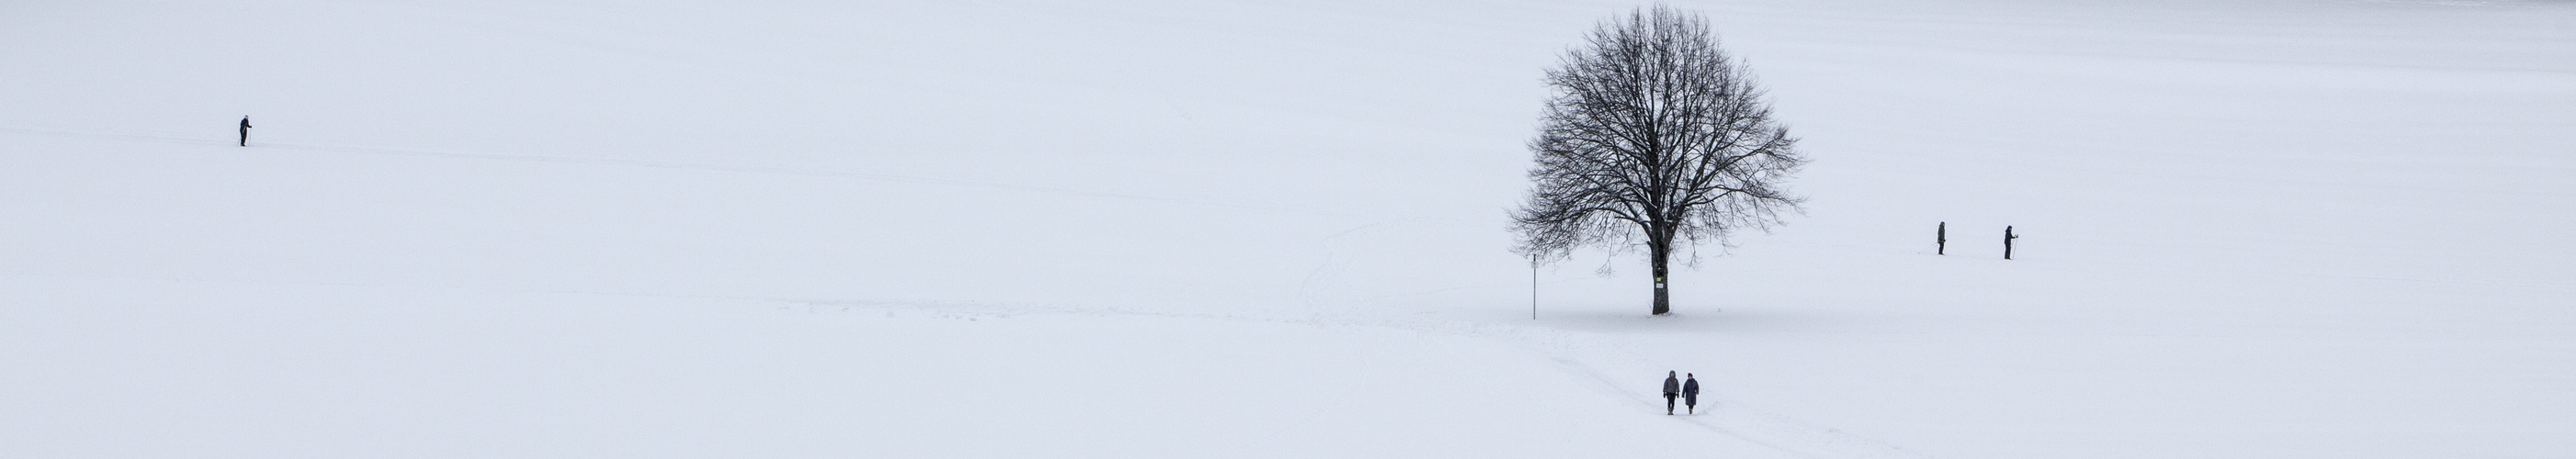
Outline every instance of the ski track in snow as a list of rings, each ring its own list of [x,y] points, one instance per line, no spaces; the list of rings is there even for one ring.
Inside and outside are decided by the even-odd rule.
[[[1610,399],[1637,402],[1639,415],[1649,415],[1661,395],[1640,391],[1641,382],[1624,381],[1574,357],[1578,355],[1606,356],[1626,362],[1642,362],[1629,345],[1605,336],[1534,326],[1520,326],[1394,316],[1363,316],[1348,308],[1329,315],[1319,305],[1309,317],[1235,313],[1204,313],[1096,305],[888,299],[796,299],[632,293],[571,290],[463,288],[357,283],[272,282],[159,278],[118,278],[122,279],[182,283],[262,284],[376,288],[428,289],[766,303],[777,309],[815,313],[883,314],[889,318],[906,316],[968,321],[1000,320],[1033,316],[1127,317],[1303,324],[1332,329],[1377,329],[1498,341],[1540,354],[1561,370],[1590,384],[1592,390]],[[1798,457],[1817,459],[1881,459],[1930,457],[1888,443],[1755,408],[1747,401],[1710,395],[1701,415],[1672,417],[1715,434],[1777,450]],[[0,274],[15,277],[106,277],[15,274]],[[1332,273],[1330,260],[1318,273]]]
[[[1500,326],[1456,321],[1341,316],[1307,319],[1049,305],[942,301],[769,300],[803,304],[808,312],[831,307],[861,313],[906,311],[941,319],[975,321],[1039,315],[1077,315],[1093,317],[1133,317],[1297,323],[1336,328],[1378,328],[1425,334],[1496,340],[1545,354],[1560,370],[1591,383],[1593,390],[1614,399],[1639,403],[1638,414],[1652,416],[1651,407],[1661,395],[1639,391],[1636,381],[1623,381],[1569,356],[1578,352],[1607,349],[1637,361],[1619,342],[1541,327]],[[1932,457],[1892,444],[1752,407],[1745,401],[1717,396],[1709,397],[1698,415],[1670,416],[1717,435],[1773,449],[1792,456],[1813,459],[1899,459]],[[1301,423],[1311,422],[1316,413],[1307,413]]]
[[[1576,354],[1612,355],[1624,360],[1641,361],[1625,344],[1600,336],[1534,326],[1509,326],[1459,321],[1395,317],[1367,317],[1354,314],[1325,315],[1320,313],[1310,318],[1233,314],[1198,313],[1074,305],[941,301],[867,300],[799,300],[732,298],[738,300],[775,301],[789,303],[781,308],[840,308],[857,312],[906,311],[938,318],[969,321],[1043,315],[1076,315],[1094,317],[1139,317],[1311,324],[1319,327],[1388,329],[1429,335],[1454,336],[1500,341],[1546,355],[1560,370],[1592,383],[1594,390],[1615,399],[1632,401],[1641,405],[1640,414],[1648,416],[1661,395],[1639,391],[1640,383],[1622,380],[1571,357]],[[1799,457],[1822,459],[1854,458],[1879,459],[1931,457],[1892,444],[1756,408],[1744,400],[1709,396],[1700,416],[1673,416],[1715,434],[1775,449]]]
[[[1819,160],[1798,182],[1827,206],[1754,251],[1779,270],[1727,281],[1758,285],[1724,329],[1596,306],[1591,324],[1559,313],[1557,285],[1603,293],[1612,281],[1531,280],[1494,251],[1494,215],[1420,216],[1488,204],[1527,165],[1517,152],[1540,70],[1601,14],[1635,5],[1390,5],[1027,4],[685,5],[600,9],[592,5],[29,5],[22,9],[0,141],[65,140],[0,152],[27,165],[4,249],[25,250],[0,276],[29,286],[78,279],[125,280],[78,288],[290,286],[333,298],[511,294],[615,311],[677,306],[705,316],[828,323],[835,313],[1008,325],[1251,328],[1315,326],[1307,341],[1350,331],[1432,352],[1402,358],[1484,357],[1545,380],[1547,401],[1574,414],[1664,427],[1762,457],[2566,457],[2570,377],[2567,256],[2567,164],[2571,5],[2561,0],[2356,0],[2265,4],[1986,2],[1928,4],[1705,3],[1732,51],[1757,66]],[[986,200],[1043,200],[1157,217],[1140,224],[1211,223],[1190,249],[1148,253],[1125,265],[1048,261],[1154,279],[1089,276],[992,295],[947,293],[1049,275],[1047,263],[1002,277],[975,270],[1053,242],[935,252],[912,245],[1113,234],[1140,221],[1084,220],[1093,234],[1047,227],[1067,221],[980,219],[956,236],[933,230],[870,232],[866,218],[799,218],[803,200],[725,215],[723,199],[643,212],[546,216],[599,201],[485,208],[544,185],[469,190],[234,184],[223,180],[340,172],[355,164],[404,180],[470,179],[475,172],[543,172],[624,190],[652,190],[663,179],[741,193],[914,187]],[[0,355],[112,369],[31,367],[10,379],[79,373],[13,392],[19,434],[0,445],[108,450],[154,428],[200,436],[239,414],[176,412],[173,392],[221,407],[245,388],[292,400],[315,391],[130,374],[263,378],[261,367],[206,371],[141,353],[200,343],[83,310],[64,323],[8,323],[92,341],[35,341]],[[2040,235],[2033,260],[1999,264],[1881,241],[1937,219],[1953,226],[2020,224]],[[1716,354],[1668,344],[1733,344],[1758,344],[1726,358],[1768,359],[1737,382],[1716,377],[1697,416],[1654,415],[1656,372]],[[391,113],[367,138],[279,135],[245,149],[223,144],[235,113]],[[1003,161],[1043,157],[1020,176],[793,160],[873,136],[888,154],[986,154]],[[747,157],[726,138],[632,150],[579,140],[700,130],[746,136],[792,134],[863,125]],[[459,147],[423,136],[492,129],[564,141],[547,147]],[[1043,165],[1164,165],[1125,183],[1062,181]],[[309,372],[315,348],[240,348],[223,355]],[[1454,167],[1414,185],[1308,197],[1337,183],[1289,179],[1381,180]],[[171,167],[156,185],[126,166],[204,165],[236,159],[260,175],[201,175]],[[1062,259],[1172,246],[1157,233],[1083,245]],[[343,191],[425,199],[439,212],[415,216],[398,204],[341,217],[329,211],[381,202]],[[176,330],[285,332],[318,343],[342,342],[292,321]],[[337,403],[277,412],[304,423],[387,412]],[[1548,285],[1546,320],[1517,320],[1521,281]],[[392,431],[422,444],[508,442],[512,435]],[[553,393],[437,389],[434,394],[568,398],[596,395],[552,385]],[[1331,433],[1342,412],[1317,407],[1280,420]],[[622,240],[594,236],[657,222],[691,224]],[[1312,398],[1326,405],[1363,405],[1370,393],[1351,391]],[[487,355],[381,341],[395,350],[445,356]],[[916,237],[817,247],[850,234]],[[1768,371],[1846,355],[1816,373]],[[446,247],[461,252],[412,267],[403,259]],[[321,441],[262,445],[265,450],[361,445]],[[796,266],[814,248],[834,249],[830,263]],[[921,283],[881,292],[835,282]],[[976,140],[973,148],[945,152],[939,138]],[[292,345],[215,336],[204,344]],[[1439,208],[1377,201],[1448,198]],[[1803,336],[1769,343],[1734,331]],[[1271,430],[1246,445],[1294,442]]]
[[[1419,333],[1469,337],[1501,341],[1545,355],[1559,370],[1589,382],[1594,390],[1615,399],[1636,401],[1650,408],[1660,395],[1640,392],[1637,387],[1572,357],[1579,350],[1592,355],[1610,355],[1627,362],[1643,362],[1629,346],[1605,337],[1535,326],[1518,326],[1391,316],[1364,318],[1356,307],[1331,308],[1322,302],[1347,303],[1328,299],[1328,285],[1347,271],[1336,247],[1352,236],[1381,230],[1404,222],[1376,222],[1358,226],[1322,238],[1318,243],[1325,252],[1323,260],[1300,285],[1299,297],[1313,313],[1313,321],[1320,326],[1376,327]],[[1676,417],[1713,433],[1805,458],[1923,458],[1930,457],[1895,445],[1830,428],[1817,426],[1783,415],[1760,410],[1743,401],[1712,395],[1703,415]],[[1147,315],[1217,319],[1262,319],[1211,314],[1183,315],[1164,313],[1140,313]]]
[[[1285,315],[1223,315],[1219,312],[1174,312],[1170,309],[1140,309],[1136,307],[1107,307],[1103,304],[1034,304],[1030,302],[958,302],[954,299],[771,299],[767,297],[700,297],[696,294],[631,294],[627,291],[578,291],[574,289],[468,289],[464,286],[398,286],[394,284],[339,284],[335,281],[211,281],[207,278],[127,278],[123,276],[48,276],[44,273],[0,273],[23,278],[124,278],[128,281],[160,281],[164,284],[280,284],[284,286],[359,286],[363,289],[445,289],[449,291],[508,291],[512,294],[583,294],[587,297],[638,297],[642,299],[709,299],[713,302],[751,302],[775,305],[775,309],[801,309],[813,316],[826,311],[892,317],[929,317],[970,322],[1050,315],[1078,315],[1082,317],[1157,317],[1161,320],[1235,320],[1239,322],[1283,322],[1287,325],[1311,325],[1339,330],[1379,330],[1493,340],[1537,353],[1609,400],[1627,400],[1642,406],[1637,415],[1655,415],[1651,409],[1661,396],[1638,391],[1639,382],[1627,382],[1581,361],[1576,356],[1609,356],[1627,364],[1640,360],[1627,344],[1595,333],[1577,333],[1532,325],[1500,325],[1462,320],[1427,320],[1423,317],[1364,317],[1355,309],[1339,309],[1331,315],[1317,303],[1308,318]],[[1682,423],[1691,423],[1711,433],[1809,459],[1921,459],[1925,455],[1880,441],[1752,407],[1752,402],[1710,395],[1701,415],[1673,415]],[[1330,257],[1315,273],[1337,273]],[[1365,224],[1333,236],[1338,237],[1382,224]],[[1307,292],[1322,289],[1312,277]],[[1307,413],[1302,423],[1314,423],[1314,413]]]

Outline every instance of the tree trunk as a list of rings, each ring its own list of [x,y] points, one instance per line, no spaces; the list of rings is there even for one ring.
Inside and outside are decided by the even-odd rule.
[[[1670,312],[1668,291],[1666,282],[1668,269],[1667,261],[1670,249],[1670,244],[1668,240],[1660,243],[1650,243],[1651,260],[1654,283],[1654,295],[1652,311],[1653,315],[1665,315]]]

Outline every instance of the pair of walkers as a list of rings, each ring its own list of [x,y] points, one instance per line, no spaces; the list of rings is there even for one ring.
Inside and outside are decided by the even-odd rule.
[[[1681,399],[1691,414],[1695,414],[1695,408],[1700,391],[1700,387],[1693,375],[1682,373],[1679,380],[1674,376],[1677,372],[1668,371],[1668,376],[1663,385],[1663,394],[1667,401],[1667,415],[1673,415],[1675,407],[1674,403],[1677,398]]]

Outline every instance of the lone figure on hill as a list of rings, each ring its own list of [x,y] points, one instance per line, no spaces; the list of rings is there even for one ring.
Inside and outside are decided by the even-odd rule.
[[[1700,392],[1700,387],[1693,375],[1685,374],[1685,378],[1689,378],[1684,383],[1681,390],[1686,405],[1690,414],[1695,414],[1695,409],[1697,397]]]
[[[1936,255],[1945,255],[1946,243],[1946,222],[1941,222],[1936,228]]]
[[[1677,377],[1677,371],[1668,371],[1668,377],[1663,383],[1663,395],[1667,400],[1667,407],[1668,415],[1672,415],[1675,408],[1675,401],[1681,392],[1682,387]]]
[[[2008,225],[2005,233],[2004,246],[2004,259],[2010,260],[2012,256],[2012,250],[2013,240],[2019,237],[2013,233],[2012,227]]]
[[[239,125],[240,139],[239,147],[240,146],[246,147],[248,130],[252,128],[246,115],[241,121]]]

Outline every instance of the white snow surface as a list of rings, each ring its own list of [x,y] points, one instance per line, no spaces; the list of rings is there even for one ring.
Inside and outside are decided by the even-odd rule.
[[[685,457],[1792,457],[1806,458],[2576,457],[2576,139],[2576,3],[2540,2],[1878,0],[1691,2],[1756,74],[1814,162],[1795,182],[1810,210],[1770,233],[1746,232],[1673,276],[1676,314],[1650,318],[1643,256],[1594,252],[1536,272],[1509,253],[1504,214],[1522,195],[1544,71],[1595,22],[1639,5],[1619,2],[1133,2],[33,1],[0,3],[0,458]],[[1655,389],[1671,370],[1697,373],[1710,392],[1698,415],[1664,416]],[[1998,259],[2004,225],[2022,234],[2014,261]],[[1949,255],[1932,254],[1937,222],[1949,224]],[[249,148],[233,146],[242,115],[255,124]]]

